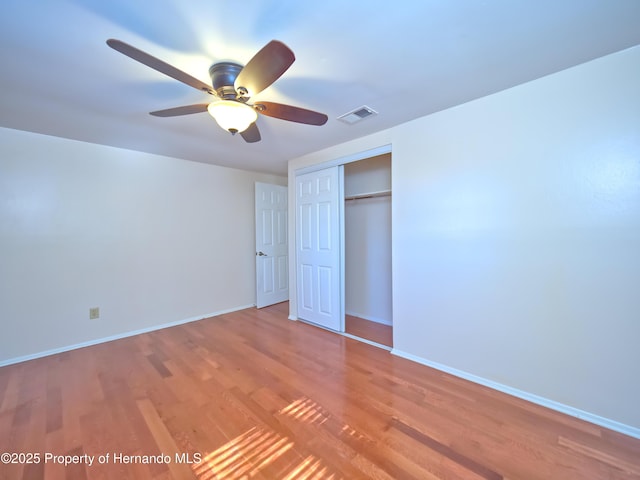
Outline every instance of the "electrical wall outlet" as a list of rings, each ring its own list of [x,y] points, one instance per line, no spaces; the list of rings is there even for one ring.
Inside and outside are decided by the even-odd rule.
[[[100,307],[89,308],[89,319],[98,319],[100,315],[99,308]]]

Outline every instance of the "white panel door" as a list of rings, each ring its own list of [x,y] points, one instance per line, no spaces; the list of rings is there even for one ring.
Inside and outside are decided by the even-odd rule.
[[[339,208],[341,197],[338,166],[297,176],[296,181],[296,234],[298,318],[338,331],[342,330],[340,271],[340,249]]]
[[[255,187],[256,255],[256,304],[258,308],[289,300],[288,273],[287,209],[287,187],[256,182]]]

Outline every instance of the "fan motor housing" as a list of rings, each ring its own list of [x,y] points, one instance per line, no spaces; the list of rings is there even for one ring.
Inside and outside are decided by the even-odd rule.
[[[236,78],[244,66],[230,62],[221,62],[213,65],[209,68],[209,74],[211,78],[213,87],[219,97],[225,99],[236,99],[238,95],[235,89],[234,84]]]

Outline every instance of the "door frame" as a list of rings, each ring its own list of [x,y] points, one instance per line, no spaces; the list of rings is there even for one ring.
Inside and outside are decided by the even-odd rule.
[[[341,167],[346,164],[358,161],[388,153],[392,153],[392,144],[388,143],[371,149],[358,152],[324,162],[296,169],[293,173],[294,189],[296,178],[300,175],[317,171],[336,166]],[[339,167],[340,196],[339,203],[340,255],[340,273],[339,290],[338,294],[340,298],[340,320],[341,328],[340,333],[344,334],[345,326],[345,264],[344,259],[345,255],[344,214],[344,169]],[[290,269],[290,276],[293,271],[293,278],[290,277],[289,288],[295,285],[296,291],[295,297],[297,298],[297,275],[298,261],[296,248],[290,249],[289,261]],[[290,218],[292,209],[293,209],[294,216],[297,211],[297,195],[292,202],[289,198],[289,206]],[[289,320],[298,320],[298,306],[296,300],[295,311],[290,310]],[[294,235],[293,240],[295,246],[297,243],[297,222],[295,218],[292,222]],[[294,297],[290,292],[290,298]]]

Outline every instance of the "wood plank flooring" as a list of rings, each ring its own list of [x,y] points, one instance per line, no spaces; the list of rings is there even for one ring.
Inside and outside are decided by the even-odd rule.
[[[0,479],[56,480],[133,479],[360,479],[563,479],[640,479],[640,440],[633,439],[399,358],[384,350],[305,324],[287,320],[287,303],[259,310],[250,309],[142,335],[0,368],[0,452],[14,452],[17,463],[0,463]]]
[[[345,315],[345,332],[358,337],[372,341],[385,346],[392,347],[393,345],[393,337],[392,326],[387,325],[363,319],[362,318],[350,315]]]

